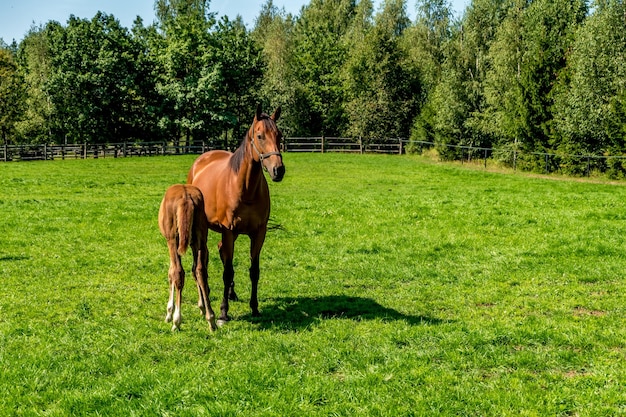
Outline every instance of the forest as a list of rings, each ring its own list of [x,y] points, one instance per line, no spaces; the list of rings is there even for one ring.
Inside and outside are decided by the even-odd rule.
[[[158,141],[193,143],[204,140],[223,148],[231,148],[243,137],[258,102],[268,109],[282,106],[281,128],[286,136],[345,136],[370,141],[380,138],[401,138],[435,143],[441,157],[448,159],[462,158],[460,150],[446,145],[493,148],[492,158],[507,162],[513,149],[520,152],[520,161],[527,169],[551,169],[544,154],[558,156],[558,169],[580,174],[583,164],[571,155],[595,155],[594,164],[621,177],[626,173],[626,160],[605,157],[626,155],[626,2],[622,0],[472,0],[461,16],[455,17],[447,0],[384,0],[376,11],[371,0],[312,0],[295,16],[267,1],[261,8],[251,29],[239,17],[233,20],[211,13],[209,0],[155,0],[155,23],[146,26],[139,16],[131,28],[122,27],[114,16],[100,11],[91,20],[70,16],[65,24],[53,21],[31,28],[21,41],[8,44],[0,39],[0,144],[45,143],[106,143]],[[414,22],[408,18],[407,7],[418,10]]]

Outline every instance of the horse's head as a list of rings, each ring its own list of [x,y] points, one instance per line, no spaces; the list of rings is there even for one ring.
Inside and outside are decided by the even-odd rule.
[[[258,104],[255,117],[249,133],[252,146],[254,159],[260,162],[267,171],[273,181],[277,182],[282,181],[285,171],[280,150],[280,142],[282,138],[282,134],[276,124],[281,112],[281,108],[279,106],[274,113],[270,116],[262,112],[260,104]]]

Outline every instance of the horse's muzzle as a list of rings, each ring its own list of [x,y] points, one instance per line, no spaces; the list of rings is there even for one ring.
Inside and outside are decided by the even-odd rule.
[[[282,181],[283,178],[285,173],[285,166],[281,164],[272,168],[271,170],[268,170],[271,178],[273,182],[278,182]]]

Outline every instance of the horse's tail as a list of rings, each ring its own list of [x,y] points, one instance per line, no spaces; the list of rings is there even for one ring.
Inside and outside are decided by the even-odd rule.
[[[194,213],[194,203],[190,196],[185,191],[185,193],[177,207],[177,223],[178,227],[179,243],[177,251],[180,256],[185,254],[190,243],[192,232]]]

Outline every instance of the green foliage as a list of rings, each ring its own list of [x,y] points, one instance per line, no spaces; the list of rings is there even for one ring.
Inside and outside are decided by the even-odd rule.
[[[293,16],[285,14],[284,9],[279,9],[273,4],[272,0],[268,0],[263,6],[256,21],[254,29],[251,34],[255,42],[260,48],[265,70],[262,77],[262,84],[260,88],[261,95],[269,108],[277,108],[280,104],[283,108],[281,119],[281,127],[285,135],[292,135],[300,130],[300,108],[296,104],[296,91],[300,88],[293,75],[291,65],[293,54],[293,38],[294,20]]]
[[[301,134],[313,135],[317,134],[338,135],[344,131],[345,118],[342,105],[346,100],[340,70],[348,55],[349,46],[342,41],[354,17],[355,9],[354,0],[314,0],[303,9],[300,17],[296,22],[293,32],[293,62],[291,66],[294,78],[301,87],[295,90],[294,104],[298,107],[291,112],[298,114]]]
[[[579,30],[572,51],[570,59],[571,72],[567,85],[563,87],[557,98],[558,116],[556,120],[561,146],[579,146],[587,152],[596,153],[623,153],[626,134],[625,92],[626,68],[626,36],[623,29],[626,24],[626,5],[621,1],[609,1],[588,18]]]
[[[15,124],[17,142],[24,143],[46,143],[53,128],[53,117],[55,110],[47,87],[51,74],[52,69],[50,46],[44,27],[33,27],[19,45],[18,58],[23,73],[26,86],[25,108],[20,121]]]
[[[231,145],[236,148],[240,140],[245,134],[256,108],[256,104],[260,102],[262,96],[260,88],[264,67],[260,48],[254,41],[240,18],[234,21],[230,21],[225,17],[219,22],[215,35],[219,46],[216,50],[215,60],[220,64],[220,81],[218,85],[220,109],[217,121],[222,121],[221,130],[232,128],[235,141]]]
[[[409,71],[407,66],[408,56],[406,50],[401,47],[402,36],[409,25],[409,21],[406,15],[405,2],[400,0],[388,0],[383,3],[383,10],[375,16],[374,25],[369,28],[361,26],[356,28],[349,47],[352,53],[345,70],[345,85],[347,98],[346,109],[350,123],[348,133],[354,136],[361,136],[366,138],[395,137],[407,137],[420,97],[420,84],[418,73]]]
[[[240,19],[218,18],[207,0],[155,0],[156,22],[146,27],[139,18],[129,32],[112,16],[99,12],[91,21],[71,17],[65,26],[53,21],[32,30],[19,45],[3,46],[5,62],[14,61],[3,74],[2,133],[4,142],[96,142],[162,140],[177,143],[208,142],[214,147],[233,148],[244,133],[258,101],[271,108],[283,106],[283,132],[289,136],[359,136],[364,142],[388,136],[436,142],[443,159],[460,159],[464,153],[449,145],[495,148],[493,154],[508,163],[512,148],[526,153],[520,166],[526,169],[557,169],[559,163],[545,164],[545,154],[556,154],[568,173],[588,170],[577,155],[616,156],[626,154],[626,119],[624,2],[620,0],[589,2],[582,0],[472,0],[461,17],[451,15],[449,0],[384,0],[375,12],[373,0],[311,0],[295,17],[268,0],[261,8],[253,30],[249,31]],[[595,159],[596,168],[622,174],[616,164]],[[415,22],[409,20],[405,10],[412,5],[418,13]]]
[[[138,89],[139,80],[136,68],[142,48],[120,24],[113,16],[99,13],[93,19],[89,20],[70,17],[67,28],[52,24],[47,31],[51,39],[52,68],[47,87],[55,112],[56,132],[69,142],[91,142],[102,143],[128,140],[136,136],[133,116],[144,103]]]
[[[20,73],[12,51],[6,48],[0,47],[0,140],[5,144],[9,142],[14,133],[16,120],[19,120],[21,107],[22,109],[24,105],[24,97],[25,91],[23,78]]]
[[[543,1],[528,3],[524,1],[513,3],[506,18],[499,27],[494,41],[489,50],[490,69],[485,80],[486,109],[480,115],[481,125],[486,132],[498,138],[498,145],[518,143],[519,148],[531,152],[544,151],[549,148],[553,132],[554,90],[566,65],[565,52],[570,49],[575,31],[586,15],[585,2],[577,0]]]
[[[196,306],[196,289],[189,273],[183,297],[183,330],[172,334],[164,320],[167,297],[168,254],[156,220],[160,199],[169,184],[183,181],[193,156],[62,161],[0,165],[0,202],[4,221],[0,223],[0,269],[4,293],[0,299],[1,415],[176,415],[319,416],[467,415],[616,416],[624,410],[624,305],[626,259],[621,248],[626,225],[623,207],[626,191],[623,186],[490,173],[403,156],[320,154],[286,154],[287,175],[281,184],[271,184],[273,229],[268,235],[261,259],[260,318],[251,318],[246,300],[249,294],[247,238],[240,238],[235,260],[236,278],[243,301],[230,304],[234,320],[211,335]],[[222,286],[216,234],[210,236],[209,281],[214,305],[218,305]]]

